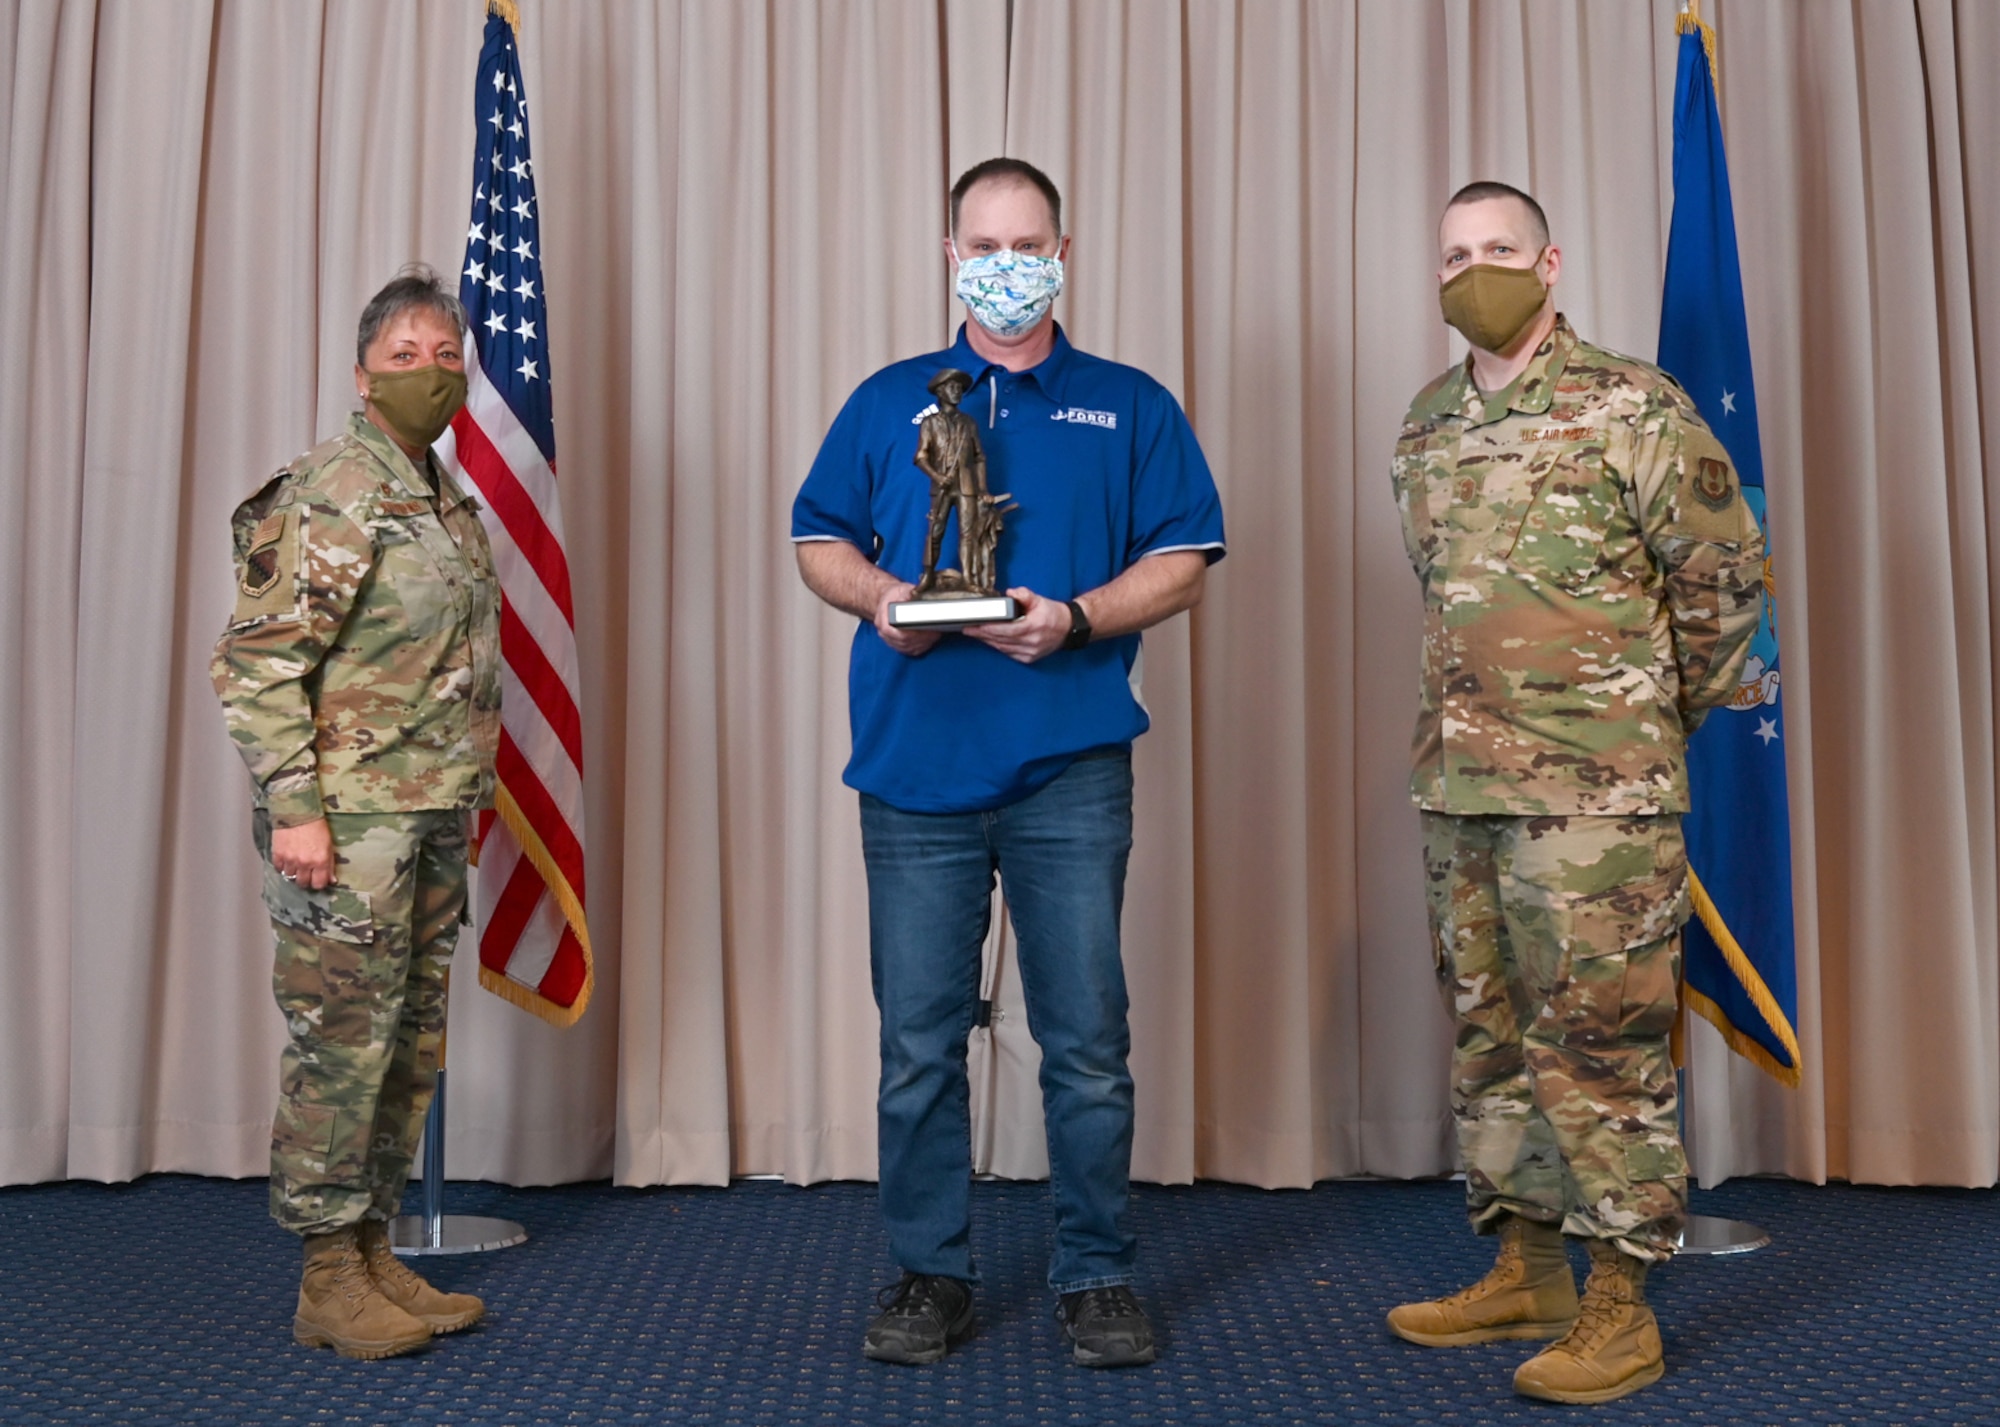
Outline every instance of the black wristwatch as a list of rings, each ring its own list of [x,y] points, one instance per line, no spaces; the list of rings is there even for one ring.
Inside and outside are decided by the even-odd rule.
[[[1078,600],[1072,599],[1066,602],[1071,615],[1071,627],[1061,646],[1065,650],[1079,649],[1088,644],[1092,636],[1092,627],[1089,619]]]

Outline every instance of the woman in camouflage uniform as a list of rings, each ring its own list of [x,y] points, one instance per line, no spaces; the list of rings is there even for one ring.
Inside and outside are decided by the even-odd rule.
[[[253,785],[254,827],[276,939],[275,993],[289,1032],[273,1129],[271,1209],[277,1221],[305,1238],[305,1268],[293,1327],[297,1341],[365,1359],[404,1353],[480,1319],[480,1299],[436,1291],[390,1253],[386,1224],[397,1212],[433,1086],[445,1017],[446,973],[465,909],[470,815],[492,804],[499,721],[498,588],[478,509],[429,450],[466,398],[463,310],[429,269],[413,268],[386,285],[361,314],[354,379],[363,407],[342,433],[280,470],[235,511],[236,608],[212,658],[212,677]]]

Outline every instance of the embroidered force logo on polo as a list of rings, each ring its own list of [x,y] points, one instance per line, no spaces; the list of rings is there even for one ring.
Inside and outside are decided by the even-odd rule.
[[[1076,424],[1087,424],[1114,431],[1118,425],[1115,412],[1068,407],[1059,409],[1051,414],[1051,420]]]

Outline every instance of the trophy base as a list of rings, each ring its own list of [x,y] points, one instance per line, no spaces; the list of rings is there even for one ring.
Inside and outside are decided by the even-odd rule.
[[[1013,621],[1020,617],[1019,605],[1013,597],[1004,595],[943,594],[892,603],[889,608],[889,623],[895,628],[949,631],[982,624]]]

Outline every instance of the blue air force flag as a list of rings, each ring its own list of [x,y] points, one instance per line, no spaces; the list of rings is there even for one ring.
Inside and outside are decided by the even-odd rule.
[[[1691,740],[1687,756],[1693,808],[1684,821],[1698,913],[1685,936],[1686,1001],[1719,1028],[1733,1049],[1793,1087],[1800,1079],[1789,822],[1774,578],[1766,562],[1764,614],[1735,697],[1711,713]],[[1683,14],[1674,105],[1673,202],[1657,362],[1683,385],[1735,463],[1745,497],[1768,531],[1756,401],[1727,165],[1709,54],[1713,32]]]

